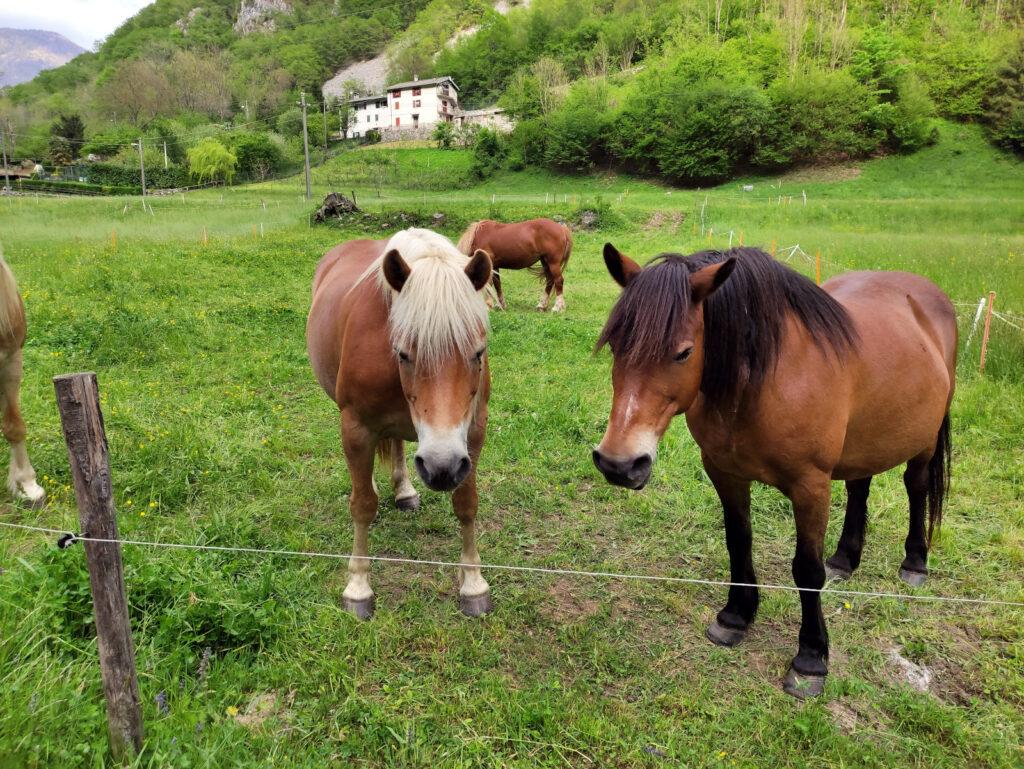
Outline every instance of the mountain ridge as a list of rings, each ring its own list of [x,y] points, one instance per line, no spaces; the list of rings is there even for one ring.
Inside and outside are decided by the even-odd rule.
[[[44,70],[56,68],[66,63],[86,50],[63,35],[52,30],[0,27],[0,87],[14,85],[32,80],[37,75]]]

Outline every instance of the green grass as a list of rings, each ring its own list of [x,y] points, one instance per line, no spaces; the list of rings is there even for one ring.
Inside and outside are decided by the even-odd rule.
[[[791,593],[766,592],[756,627],[742,648],[722,651],[703,640],[703,629],[725,599],[721,588],[489,573],[497,612],[477,622],[459,616],[454,576],[449,569],[376,565],[377,617],[361,625],[339,609],[345,571],[338,561],[124,548],[147,737],[140,766],[822,766],[1019,767],[1024,719],[1024,612],[1018,609],[824,597],[833,650],[825,697],[802,705],[782,694],[779,681],[794,650],[800,607]],[[32,458],[52,501],[41,513],[5,506],[0,520],[78,529],[51,378],[58,373],[91,368],[99,373],[123,537],[335,552],[351,547],[346,498],[350,488],[337,434],[337,414],[308,371],[303,335],[312,268],[327,246],[362,233],[309,227],[300,179],[152,201],[152,215],[121,199],[0,199],[0,235],[26,298],[30,327],[23,398]],[[524,171],[446,193],[352,185],[366,207],[447,212],[454,218],[572,215],[579,206],[605,207],[602,230],[579,233],[567,276],[568,313],[560,317],[534,313],[538,284],[525,272],[505,277],[511,310],[493,315],[491,421],[481,466],[481,554],[489,562],[724,578],[728,572],[719,506],[681,419],[665,438],[651,485],[640,495],[607,486],[590,466],[589,449],[603,431],[610,400],[607,356],[590,350],[616,293],[599,256],[606,239],[638,258],[701,247],[700,209],[719,247],[734,239],[821,251],[826,275],[858,268],[909,269],[932,277],[960,303],[996,289],[999,308],[1024,315],[1024,168],[987,148],[973,129],[947,126],[940,144],[915,156],[871,161],[854,180],[829,179],[833,172],[746,181],[704,191],[681,190],[607,173],[584,179]],[[0,768],[107,766],[104,715],[81,546],[60,552],[37,536],[3,530],[0,550]],[[977,375],[977,341],[963,353],[954,414],[954,485],[925,593],[1024,600],[1024,334],[997,322],[985,377]],[[398,514],[388,499],[370,536],[373,553],[448,560],[458,556],[457,527],[446,496],[425,492],[419,514]],[[875,480],[865,559],[850,588],[895,592],[908,513],[898,470]],[[755,490],[755,562],[762,581],[789,584],[794,533],[787,502],[773,489]],[[932,693],[911,692],[885,658],[891,646],[936,671]],[[460,154],[418,149],[398,156],[400,165],[458,168]],[[348,155],[315,175],[319,195],[331,174],[345,175]],[[836,485],[829,545],[838,537],[844,496]],[[253,709],[264,702],[266,720],[245,725],[228,713]]]

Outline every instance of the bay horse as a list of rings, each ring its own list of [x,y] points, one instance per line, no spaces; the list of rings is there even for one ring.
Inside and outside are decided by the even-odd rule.
[[[42,507],[46,500],[45,490],[36,482],[36,473],[29,460],[26,445],[27,429],[19,409],[19,394],[23,373],[23,348],[26,337],[26,319],[23,301],[12,272],[0,254],[0,406],[2,410],[2,432],[10,446],[11,454],[7,484],[13,497],[26,500],[32,508]]]
[[[850,272],[819,286],[757,248],[660,255],[643,268],[607,243],[603,255],[609,272],[623,288],[597,343],[612,348],[613,403],[608,428],[592,459],[609,482],[638,490],[648,483],[659,440],[675,415],[682,413],[701,452],[703,465],[722,502],[731,579],[728,601],[706,632],[713,643],[730,647],[744,639],[757,611],[759,599],[752,558],[750,488],[752,480],[776,487],[792,501],[797,537],[792,573],[803,607],[798,650],[784,681],[784,691],[801,698],[821,693],[827,673],[828,638],[819,595],[827,576],[847,578],[860,563],[867,518],[867,500],[872,476],[905,463],[904,480],[911,517],[900,576],[913,587],[924,583],[932,532],[940,523],[950,470],[950,406],[954,391],[957,338],[956,313],[947,295],[921,276],[898,272]],[[832,480],[845,480],[849,496],[839,547],[825,566],[823,555]]]
[[[572,251],[572,235],[568,227],[550,219],[540,218],[507,224],[485,219],[471,224],[457,242],[459,250],[468,256],[478,249],[483,249],[491,256],[493,268],[492,281],[501,309],[505,309],[506,305],[500,277],[500,269],[519,269],[530,268],[545,279],[545,285],[536,309],[543,311],[547,309],[552,289],[557,295],[551,312],[561,312],[566,308],[563,295],[564,271]]]
[[[341,440],[352,483],[349,506],[354,525],[354,540],[342,605],[362,620],[372,616],[376,602],[369,581],[368,528],[377,516],[378,496],[373,476],[375,451],[389,468],[398,509],[411,512],[419,507],[419,497],[409,480],[403,442],[419,441],[413,464],[429,489],[450,492],[462,534],[461,564],[480,564],[474,528],[478,505],[476,467],[485,436],[490,383],[486,346],[489,327],[487,308],[482,295],[491,275],[490,257],[482,250],[469,257],[462,255],[448,239],[427,229],[408,229],[385,240],[351,240],[328,250],[316,269],[307,328],[307,346],[315,378],[340,410]],[[464,566],[459,569],[461,611],[472,617],[491,611],[489,588],[478,567]]]

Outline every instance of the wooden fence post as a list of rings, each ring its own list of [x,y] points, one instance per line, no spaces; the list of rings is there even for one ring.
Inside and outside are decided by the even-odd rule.
[[[89,573],[101,673],[106,704],[111,752],[116,760],[132,757],[142,750],[143,724],[134,653],[125,590],[120,544],[116,542],[85,542],[84,547]],[[108,449],[100,406],[96,374],[90,372],[58,376],[53,379],[72,474],[83,536],[101,539],[118,540],[110,473]]]

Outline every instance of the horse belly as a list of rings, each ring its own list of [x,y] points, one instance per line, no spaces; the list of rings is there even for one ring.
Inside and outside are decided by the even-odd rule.
[[[952,387],[949,372],[940,356],[925,343],[918,330],[908,324],[905,333],[889,333],[883,338],[862,340],[867,349],[884,350],[875,359],[862,364],[862,373],[854,390],[855,399],[848,424],[842,454],[832,474],[836,479],[849,480],[867,477],[889,470],[933,449],[946,411]]]

